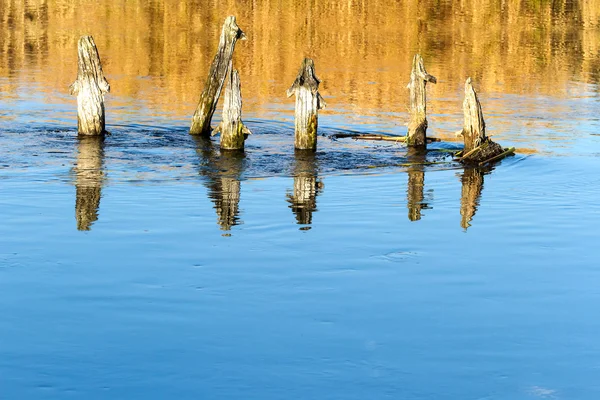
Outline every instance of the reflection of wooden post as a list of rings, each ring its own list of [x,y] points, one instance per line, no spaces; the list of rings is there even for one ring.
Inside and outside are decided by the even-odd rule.
[[[409,122],[406,144],[409,146],[422,147],[426,147],[426,132],[428,124],[426,117],[426,86],[427,82],[436,83],[436,78],[426,72],[422,57],[417,53],[413,59],[411,75],[411,80],[408,86],[410,90],[410,124]]]
[[[93,223],[98,219],[98,210],[100,202],[103,177],[104,141],[103,137],[80,137],[78,145],[78,150],[77,163],[74,169],[76,177],[76,200],[75,211],[78,230],[88,231]]]
[[[235,16],[229,16],[226,19],[222,28],[218,50],[212,63],[207,80],[196,110],[193,116],[190,130],[190,134],[207,136],[210,136],[211,130],[211,120],[215,110],[232,58],[235,45],[238,39],[244,39],[245,36],[241,29],[237,26]]]
[[[198,137],[197,142],[197,151],[202,160],[200,174],[206,177],[206,184],[218,218],[218,223],[222,230],[228,231],[234,226],[239,224],[239,204],[240,200],[241,176],[243,170],[245,154],[241,152],[222,152],[220,155],[208,138]]]
[[[464,172],[461,177],[462,186],[461,193],[461,205],[460,209],[461,219],[461,227],[465,229],[465,230],[472,225],[470,223],[476,213],[483,187],[484,175],[482,171],[476,168],[465,168]]]
[[[461,160],[470,163],[478,163],[490,159],[503,153],[504,151],[502,147],[487,137],[485,133],[485,123],[483,117],[482,109],[476,93],[471,82],[471,78],[467,78],[465,85],[465,96],[463,104],[464,120],[464,126],[462,132],[464,143],[464,148]]]
[[[313,60],[306,57],[303,61],[295,81],[287,91],[287,96],[290,97],[295,94],[296,98],[295,109],[295,149],[301,149],[316,150],[317,144],[318,110],[325,107],[325,103],[318,91],[320,81],[315,74],[315,68]]]
[[[408,169],[407,204],[408,210],[408,217],[410,221],[417,221],[421,219],[421,213],[422,209],[426,209],[427,205],[424,201],[424,179],[425,175],[423,163],[426,161],[426,152],[424,152],[414,148],[408,148],[407,161],[410,165]]]
[[[102,135],[105,131],[105,119],[104,96],[111,89],[103,74],[100,60],[97,48],[91,36],[82,36],[78,43],[78,76],[75,82],[70,86],[71,94],[77,94],[78,112],[78,131],[79,135]]]
[[[317,167],[314,152],[296,151],[296,163],[294,167],[294,184],[293,193],[287,195],[290,207],[296,216],[297,223],[303,225],[312,224],[312,213],[317,210],[316,203],[316,198],[323,186],[322,182],[317,179]]]
[[[244,150],[244,142],[247,137],[251,133],[243,123],[241,119],[242,101],[239,75],[237,70],[233,69],[232,63],[230,63],[227,81],[227,86],[225,90],[222,121],[213,134],[221,133],[220,145],[221,149],[230,150]]]

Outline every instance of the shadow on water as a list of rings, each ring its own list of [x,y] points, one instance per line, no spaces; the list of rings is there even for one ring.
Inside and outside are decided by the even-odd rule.
[[[422,218],[421,210],[431,208],[425,198],[424,192],[425,164],[427,161],[427,151],[413,148],[407,148],[407,163],[411,164],[407,168],[408,179],[407,192],[407,199],[408,217],[410,221],[417,221]]]
[[[460,207],[461,221],[460,223],[462,228],[466,231],[471,225],[474,216],[478,209],[484,183],[484,175],[489,174],[492,170],[492,168],[485,168],[485,169],[469,167],[465,167],[464,171],[460,176],[462,186],[461,189],[461,203]]]
[[[295,150],[295,160],[292,171],[293,178],[294,182],[292,191],[287,194],[287,200],[290,204],[289,208],[291,208],[296,217],[297,223],[301,225],[310,225],[312,222],[312,216],[313,212],[317,211],[316,199],[324,185],[318,178],[318,161],[315,153],[311,151]],[[305,230],[309,230],[311,226],[305,226],[299,229]]]
[[[104,162],[104,138],[100,137],[83,137],[78,139],[78,151],[76,164],[74,168],[76,192],[76,199],[75,210],[77,225],[77,229],[81,231],[89,231],[93,223],[98,220],[98,211],[100,203],[104,174],[103,166]]]
[[[194,137],[196,144],[196,150],[200,159],[199,170],[199,174],[205,179],[205,185],[208,189],[208,196],[214,204],[218,219],[217,222],[223,231],[229,231],[234,226],[243,223],[239,218],[239,206],[240,198],[241,178],[245,165],[246,157],[243,151],[221,151],[218,145],[205,138],[199,137]]]

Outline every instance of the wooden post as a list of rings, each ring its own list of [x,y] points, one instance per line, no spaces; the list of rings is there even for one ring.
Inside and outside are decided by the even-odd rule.
[[[314,152],[305,150],[295,150],[296,163],[294,167],[294,184],[292,193],[287,195],[290,207],[295,215],[298,224],[304,225],[308,225],[312,223],[312,213],[317,210],[316,198],[320,191],[323,187],[323,183],[317,178],[317,167]],[[311,227],[305,227],[301,230],[307,230]]]
[[[245,140],[251,132],[243,123],[241,119],[242,100],[241,93],[241,88],[239,75],[237,70],[233,69],[232,62],[230,62],[229,71],[227,81],[227,86],[225,90],[222,120],[218,127],[213,131],[213,135],[221,132],[220,148],[224,150],[243,150]]]
[[[98,212],[101,196],[101,190],[104,177],[103,167],[104,153],[104,139],[102,136],[98,137],[79,137],[77,163],[74,169],[76,180],[75,184],[76,188],[76,199],[75,210],[77,225],[77,229],[83,231],[89,231],[92,225],[98,218]]]
[[[422,57],[417,53],[413,59],[411,75],[411,80],[408,86],[410,90],[410,119],[406,141],[407,146],[421,147],[425,147],[427,142],[426,137],[426,132],[428,124],[426,117],[426,84],[430,82],[435,84],[437,82],[435,77],[427,73],[425,69]]]
[[[219,45],[217,52],[211,65],[205,87],[202,93],[196,110],[193,116],[190,130],[190,134],[210,137],[211,131],[211,120],[213,115],[232,59],[235,46],[238,39],[245,39],[245,35],[236,23],[236,18],[233,16],[228,16],[225,20],[221,33]]]
[[[477,163],[485,161],[502,154],[504,151],[502,147],[487,137],[485,133],[485,123],[483,117],[482,109],[476,93],[472,85],[471,78],[467,78],[465,85],[465,96],[463,104],[464,120],[464,126],[462,132],[464,143],[464,149],[462,154],[461,161],[469,163]]]
[[[461,205],[460,209],[461,219],[461,227],[466,230],[471,226],[470,222],[471,222],[477,210],[484,183],[484,172],[477,168],[472,168],[466,167],[461,177],[462,188],[461,189]]]
[[[315,68],[313,60],[306,57],[303,61],[295,81],[290,88],[286,91],[288,97],[296,94],[295,113],[295,148],[302,150],[316,150],[317,144],[318,110],[327,106],[318,91],[320,81],[315,74]]]
[[[78,135],[103,135],[105,132],[105,117],[104,94],[109,92],[110,88],[109,84],[105,78],[103,73],[97,48],[91,36],[83,36],[79,39],[78,46],[78,75],[76,81],[70,86],[71,94],[77,95],[78,111]]]

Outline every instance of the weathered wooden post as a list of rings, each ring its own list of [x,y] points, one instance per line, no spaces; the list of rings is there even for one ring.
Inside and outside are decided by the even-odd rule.
[[[245,39],[245,35],[237,25],[235,16],[229,16],[225,20],[221,33],[219,45],[217,52],[211,65],[205,87],[202,93],[196,110],[193,116],[190,130],[190,134],[210,137],[211,131],[211,122],[232,58],[235,46],[238,39]]]
[[[484,172],[477,168],[472,168],[466,167],[461,177],[461,181],[462,185],[461,190],[461,205],[460,209],[461,219],[461,227],[466,230],[471,226],[470,222],[471,222],[477,210],[484,183]]]
[[[411,75],[411,80],[408,86],[410,93],[410,119],[406,141],[406,145],[416,147],[425,147],[427,141],[426,136],[426,132],[428,124],[426,117],[426,84],[430,82],[435,84],[437,82],[435,77],[427,73],[424,67],[424,63],[422,57],[417,53],[413,59]]]
[[[295,148],[302,150],[316,150],[317,144],[318,110],[324,108],[326,104],[318,91],[320,81],[315,74],[315,68],[313,60],[306,57],[303,61],[297,76],[294,82],[286,92],[288,97],[296,94],[295,111]]]
[[[312,223],[312,213],[317,210],[316,198],[323,187],[323,183],[317,178],[317,167],[314,152],[305,150],[295,150],[296,163],[294,169],[294,181],[293,192],[287,195],[290,207],[295,215],[298,224],[304,225],[308,225]],[[304,227],[303,230],[311,229],[309,227]]]
[[[75,211],[78,230],[89,231],[92,225],[98,218],[98,211],[100,203],[102,185],[104,177],[103,167],[104,153],[104,139],[102,136],[98,137],[79,137],[77,163],[74,169],[76,181],[76,198]]]
[[[485,124],[481,106],[476,93],[472,85],[471,78],[468,78],[465,83],[465,97],[463,102],[464,124],[462,134],[464,142],[464,149],[461,156],[460,161],[468,163],[476,163],[481,164],[498,160],[514,152],[514,148],[505,150],[498,144],[492,141],[485,133]]]
[[[109,84],[105,78],[102,69],[100,59],[97,48],[93,39],[91,36],[83,36],[79,39],[78,46],[78,75],[76,81],[70,86],[71,94],[77,95],[78,111],[78,135],[103,135],[105,132],[105,119],[104,94],[109,92],[110,88]]]
[[[245,140],[251,132],[243,123],[241,119],[241,114],[242,104],[240,78],[237,70],[233,69],[232,62],[230,62],[227,84],[225,91],[222,120],[218,127],[213,131],[213,135],[221,132],[220,148],[224,150],[243,150]]]

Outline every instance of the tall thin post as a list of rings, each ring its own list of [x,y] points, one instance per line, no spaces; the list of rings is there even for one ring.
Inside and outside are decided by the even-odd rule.
[[[229,16],[225,20],[221,33],[219,45],[217,52],[211,65],[205,86],[200,98],[199,103],[192,119],[190,130],[190,134],[210,137],[211,131],[211,121],[217,105],[220,95],[233,55],[236,43],[238,39],[245,39],[245,35],[237,25],[235,16]]]
[[[306,57],[303,61],[295,81],[287,91],[287,96],[290,97],[295,94],[296,98],[295,107],[295,148],[301,150],[316,150],[317,144],[318,114],[318,110],[324,108],[326,105],[322,97],[318,91],[320,81],[315,74],[314,60]]]
[[[105,132],[105,117],[104,96],[110,89],[109,83],[105,78],[102,69],[100,59],[97,48],[93,39],[91,36],[83,36],[79,39],[78,46],[78,75],[76,80],[70,87],[71,94],[77,95],[78,113],[78,135],[103,135]]]
[[[416,147],[426,147],[426,132],[428,125],[426,117],[426,84],[430,82],[435,84],[437,81],[435,77],[427,73],[424,67],[424,63],[422,57],[417,53],[413,59],[411,74],[411,80],[408,86],[410,93],[410,122],[409,122],[406,145]]]
[[[76,199],[75,210],[77,226],[77,230],[89,231],[92,225],[98,218],[98,211],[100,203],[102,186],[104,178],[103,166],[104,156],[104,137],[100,136],[79,137],[77,163],[74,169],[76,179],[75,183],[76,189]]]

